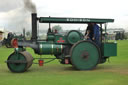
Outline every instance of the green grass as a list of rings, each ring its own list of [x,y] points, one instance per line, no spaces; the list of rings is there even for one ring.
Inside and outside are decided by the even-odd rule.
[[[13,73],[9,71],[5,63],[4,62],[13,51],[13,49],[2,47],[0,49],[0,85],[128,85],[127,83],[128,81],[128,40],[123,40],[125,41],[118,41],[118,56],[110,58],[110,62],[107,62],[103,64],[98,65],[96,69],[89,71],[78,71],[73,69],[71,65],[62,65],[56,60],[43,66],[44,67],[40,67],[37,65],[32,65],[32,66],[27,72],[21,73]],[[31,49],[28,49],[29,52],[35,57],[40,57],[37,55],[35,55]]]

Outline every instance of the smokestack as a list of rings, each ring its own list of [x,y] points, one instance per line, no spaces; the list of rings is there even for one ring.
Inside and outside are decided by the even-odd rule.
[[[32,13],[32,36],[31,40],[34,41],[38,40],[37,39],[37,14],[36,13]]]
[[[32,18],[32,35],[31,39],[32,41],[36,41],[37,39],[37,20],[36,7],[34,3],[33,4],[32,0],[23,0],[24,2],[24,8],[28,11],[32,13],[31,18],[32,16],[31,20]]]

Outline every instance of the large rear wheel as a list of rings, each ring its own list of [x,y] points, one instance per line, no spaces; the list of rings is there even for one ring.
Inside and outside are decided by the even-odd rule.
[[[80,41],[73,45],[73,47],[72,47],[70,52],[72,65],[77,69],[80,70],[90,70],[96,67],[99,61],[100,57],[100,51],[97,45],[94,43],[90,41],[87,41],[84,40]]]

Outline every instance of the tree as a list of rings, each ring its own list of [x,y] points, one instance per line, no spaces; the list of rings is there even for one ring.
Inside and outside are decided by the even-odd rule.
[[[60,25],[56,25],[52,27],[52,31],[55,32],[56,29],[57,31],[58,32],[62,31],[62,27]]]
[[[27,33],[26,31],[26,35],[29,36],[32,34],[28,31]]]
[[[28,30],[26,33],[26,37],[28,41],[31,37],[31,34]]]

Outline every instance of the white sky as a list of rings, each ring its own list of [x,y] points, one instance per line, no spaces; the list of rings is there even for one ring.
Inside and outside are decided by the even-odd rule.
[[[88,18],[110,18],[115,19],[115,22],[109,25],[110,28],[123,28],[128,30],[128,0],[33,0],[37,8],[37,12],[38,16],[45,16],[62,17],[71,17]],[[0,0],[0,27],[5,27],[6,29],[13,30],[18,30],[23,28],[24,27],[29,29],[31,28],[31,24],[30,20],[31,16],[30,13],[23,9],[24,5],[22,1],[23,0]],[[78,28],[85,29],[84,25],[61,25],[66,29],[76,29]],[[43,28],[43,25],[40,26]],[[45,25],[44,27],[46,27]]]

